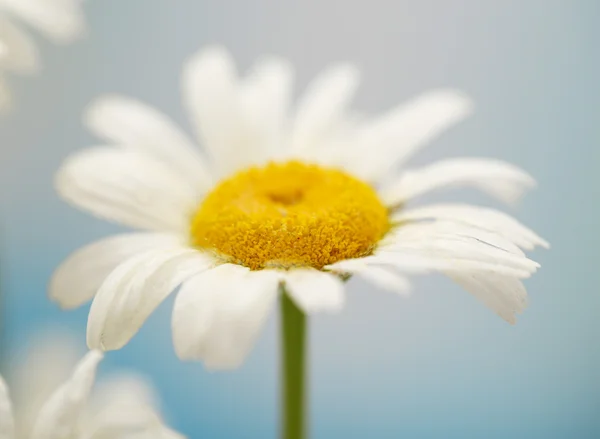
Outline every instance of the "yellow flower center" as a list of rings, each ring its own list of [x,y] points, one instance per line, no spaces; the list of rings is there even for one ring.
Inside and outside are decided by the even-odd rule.
[[[201,204],[193,219],[191,230],[192,241],[195,246],[215,252],[226,260],[246,266],[254,270],[270,267],[310,266],[318,269],[340,260],[368,255],[389,228],[388,212],[371,186],[339,170],[294,161],[283,163],[270,163],[263,167],[255,167],[239,172],[217,185]]]

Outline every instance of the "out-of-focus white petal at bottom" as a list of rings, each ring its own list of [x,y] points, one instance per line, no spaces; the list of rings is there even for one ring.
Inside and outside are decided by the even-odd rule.
[[[521,281],[512,277],[494,274],[477,272],[451,272],[446,274],[453,280],[478,299],[502,318],[512,324],[516,324],[516,314],[521,313],[527,305],[527,293]]]
[[[150,383],[138,375],[120,374],[109,379],[99,384],[92,397],[85,425],[85,439],[131,439],[138,438],[142,439],[183,438],[179,434],[169,429],[164,425],[157,411],[157,398]]]
[[[44,34],[57,42],[69,42],[83,34],[86,26],[82,5],[82,0],[0,0],[0,7],[4,7],[7,10]]]
[[[297,306],[307,313],[321,312],[324,311],[335,312],[341,309],[345,301],[344,288],[342,280],[334,274],[320,271],[312,268],[298,268],[291,269],[285,273],[285,289]]]
[[[363,261],[364,257],[356,259],[344,260],[326,267],[325,268],[341,273],[347,273],[356,275],[376,285],[381,288],[397,293],[403,296],[408,296],[410,292],[410,283],[407,277],[398,273],[387,267],[368,264],[368,259]]]
[[[476,158],[458,158],[439,161],[419,169],[408,170],[381,191],[380,195],[385,203],[389,206],[395,206],[400,205],[416,197],[437,189],[460,186],[473,186],[507,203],[514,203],[529,189],[535,186],[535,181],[528,173],[513,165],[499,160]]]
[[[3,378],[0,375],[0,439],[15,439],[15,430],[13,413],[12,408],[12,404],[7,386]]]
[[[34,73],[38,68],[39,56],[37,46],[27,31],[11,21],[0,16],[0,68],[14,71],[23,74]]]
[[[68,309],[75,308],[92,299],[97,292],[102,283],[118,265],[137,254],[154,249],[165,249],[182,246],[183,242],[178,236],[166,234],[137,232],[113,236],[92,243],[76,251],[67,258],[54,273],[49,286],[49,297],[59,303],[61,307]]]
[[[177,296],[173,312],[173,339],[177,355],[183,360],[203,360],[209,369],[228,369],[237,367],[241,364],[251,349],[275,301],[281,274],[274,270],[250,271],[244,267],[233,264],[225,264],[197,275],[185,282]]]
[[[94,350],[89,352],[77,365],[71,378],[60,387],[54,393],[41,409],[36,422],[34,426],[31,439],[60,439],[77,437],[79,422],[84,413],[85,406],[95,379],[96,369],[103,356],[100,351]]]

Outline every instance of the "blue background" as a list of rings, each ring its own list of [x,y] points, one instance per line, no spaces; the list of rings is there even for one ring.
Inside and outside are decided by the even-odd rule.
[[[534,253],[543,269],[526,283],[532,304],[512,328],[443,277],[416,278],[413,297],[405,300],[352,279],[347,308],[338,316],[319,316],[311,320],[311,428],[314,438],[507,438],[580,439],[600,437],[600,300],[597,250],[599,246],[600,57],[600,3],[593,0],[478,0],[362,1],[308,0],[300,2],[210,0],[89,0],[85,6],[90,25],[87,38],[65,48],[40,40],[45,70],[36,78],[12,78],[17,107],[0,121],[0,223],[5,352],[10,356],[37,330],[58,322],[76,332],[83,344],[88,307],[64,313],[44,297],[47,280],[61,260],[79,246],[119,230],[68,207],[53,193],[52,176],[66,154],[97,142],[80,124],[82,109],[97,95],[107,92],[126,93],[157,106],[190,129],[180,103],[179,72],[184,59],[206,43],[221,42],[230,48],[243,70],[264,52],[288,56],[297,67],[297,83],[301,89],[316,72],[335,60],[356,62],[364,73],[355,108],[376,113],[431,87],[453,86],[466,90],[477,103],[477,114],[430,146],[411,163],[420,164],[437,158],[462,155],[493,156],[512,161],[530,171],[540,184],[512,213],[551,242],[553,249]],[[234,372],[207,373],[201,365],[179,362],[172,351],[169,320],[172,300],[162,305],[127,348],[110,354],[102,369],[102,374],[123,366],[137,368],[155,379],[170,423],[192,438],[275,438],[277,433],[277,321],[274,315],[245,366]],[[466,190],[434,198],[496,205],[487,198]]]

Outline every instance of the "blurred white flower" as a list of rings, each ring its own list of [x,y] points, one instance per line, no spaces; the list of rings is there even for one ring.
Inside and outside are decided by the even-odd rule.
[[[10,101],[10,93],[3,74],[8,71],[23,74],[30,74],[36,72],[39,68],[39,56],[37,47],[35,42],[27,30],[20,26],[19,20],[34,28],[56,43],[67,43],[84,33],[85,23],[81,4],[82,0],[0,0],[0,111],[7,108]]]
[[[520,250],[548,244],[528,228],[503,213],[491,209],[459,204],[446,204],[406,210],[406,203],[427,192],[453,186],[473,186],[511,203],[535,183],[527,173],[510,164],[494,159],[454,158],[413,170],[396,171],[420,148],[471,113],[472,103],[462,92],[446,89],[430,91],[374,119],[360,119],[347,109],[359,81],[357,69],[349,65],[332,66],[312,81],[291,118],[289,112],[293,71],[287,61],[271,57],[258,63],[247,77],[239,79],[229,54],[218,47],[201,51],[186,64],[183,75],[183,98],[208,158],[193,147],[194,143],[166,116],[141,102],[121,96],[107,96],[92,104],[84,119],[91,130],[113,145],[86,149],[69,157],[55,179],[58,191],[66,200],[100,217],[146,231],[120,235],[96,242],[76,252],[57,270],[50,286],[50,296],[66,308],[74,308],[93,298],[86,337],[90,348],[110,350],[124,347],[155,308],[181,283],[172,318],[174,345],[181,359],[201,359],[211,368],[235,367],[244,361],[283,284],[292,299],[305,313],[340,310],[344,301],[343,275],[359,275],[381,286],[405,294],[409,286],[405,273],[438,271],[450,276],[511,324],[526,305],[526,292],[520,279],[529,277],[539,267]]]
[[[0,376],[0,439],[184,439],[181,435],[167,428],[156,411],[156,399],[149,384],[136,375],[118,375],[101,382],[92,393],[97,367],[103,356],[100,351],[90,351],[77,363],[76,350],[68,337],[56,333],[38,340],[28,353],[25,361],[14,365],[11,398],[5,381]]]

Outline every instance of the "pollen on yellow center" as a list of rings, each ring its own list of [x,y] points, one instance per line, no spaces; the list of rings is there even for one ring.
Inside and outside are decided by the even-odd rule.
[[[283,163],[271,163],[263,167],[255,167],[242,171],[223,181],[204,199],[194,216],[191,228],[193,245],[214,252],[229,261],[246,266],[254,270],[270,267],[310,266],[318,269],[340,260],[368,255],[389,228],[388,212],[371,186],[339,170],[295,161]]]

